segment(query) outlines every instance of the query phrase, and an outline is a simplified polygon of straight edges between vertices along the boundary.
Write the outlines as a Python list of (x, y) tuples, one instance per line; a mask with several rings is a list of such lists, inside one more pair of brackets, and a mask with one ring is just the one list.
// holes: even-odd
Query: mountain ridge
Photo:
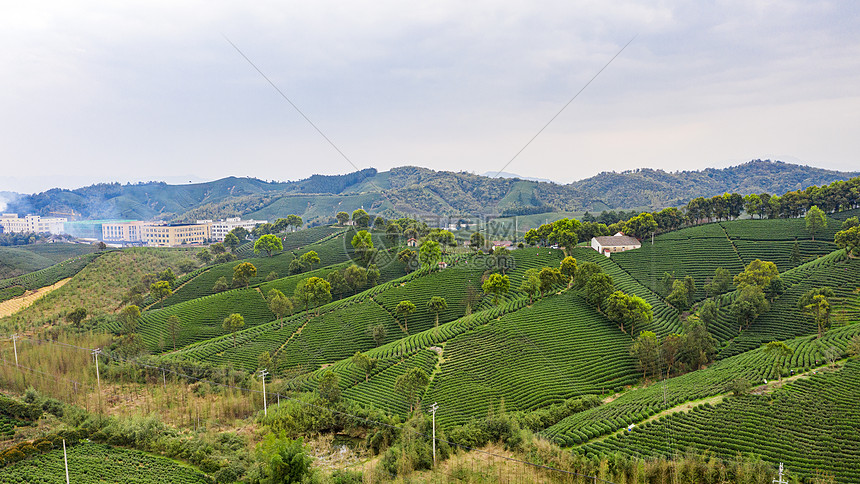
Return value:
[(279, 182), (232, 176), (209, 182), (179, 185), (156, 182), (129, 184), (98, 184), (72, 190), (55, 188), (38, 194), (21, 195), (7, 203), (9, 212), (48, 214), (74, 211), (82, 219), (116, 218), (157, 219), (188, 222), (198, 218), (218, 218), (237, 215), (249, 218), (273, 218), (294, 212), (312, 223), (325, 223), (338, 211), (351, 211), (358, 208), (385, 215), (469, 215), (525, 212), (624, 209), (655, 209), (680, 205), (697, 196), (707, 197), (727, 192), (780, 194), (858, 176), (859, 172), (843, 172), (771, 160), (753, 160), (742, 164), (725, 168), (668, 172), (660, 169), (644, 168), (619, 172), (609, 171), (568, 184), (530, 180), (521, 178), (493, 178), (466, 172), (437, 171), (417, 166), (401, 166), (382, 172), (369, 168), (342, 175), (316, 175), (297, 181)]

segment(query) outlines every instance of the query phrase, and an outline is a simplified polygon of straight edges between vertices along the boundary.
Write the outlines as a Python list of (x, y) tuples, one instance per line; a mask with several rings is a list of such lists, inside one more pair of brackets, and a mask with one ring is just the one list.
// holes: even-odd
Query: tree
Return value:
[(494, 305), (498, 305), (499, 296), (505, 294), (509, 291), (510, 285), (509, 276), (496, 273), (489, 275), (486, 281), (482, 284), (482, 288), (485, 294), (492, 294), (493, 296)]
[(341, 397), (341, 393), (339, 385), (339, 376), (330, 370), (326, 370), (320, 378), (319, 381), (317, 390), (321, 398), (330, 403), (337, 403)]
[(435, 324), (434, 326), (438, 327), (439, 321), (439, 313), (442, 311), (447, 309), (448, 307), (447, 301), (442, 297), (438, 296), (433, 296), (428, 300), (427, 305), (428, 310), (435, 314)]
[(372, 338), (377, 346), (383, 344), (387, 335), (387, 331), (385, 327), (382, 323), (379, 323), (370, 327), (370, 333)]
[(537, 276), (540, 281), (540, 290), (542, 296), (556, 285), (565, 282), (565, 278), (559, 270), (548, 267), (544, 267), (538, 272)]
[(283, 245), (280, 237), (273, 234), (267, 234), (260, 237), (254, 244), (254, 252), (257, 253), (264, 250), (270, 258), (273, 252), (279, 252), (283, 250)]
[(589, 304), (597, 307), (598, 311), (602, 312), (602, 307), (607, 298), (615, 291), (612, 277), (604, 273), (598, 273), (591, 277), (585, 287), (586, 299)]
[(680, 359), (691, 368), (697, 370), (709, 362), (716, 351), (716, 347), (717, 343), (713, 336), (708, 332), (703, 322), (698, 318), (690, 315), (684, 323), (684, 328), (681, 337), (679, 352)]
[(697, 313), (700, 318), (707, 327), (712, 327), (717, 322), (718, 314), (718, 307), (715, 301), (711, 299), (708, 299), (702, 304)]
[(441, 250), (438, 242), (428, 239), (422, 243), (419, 249), (419, 260), (422, 266), (432, 269), (441, 258)]
[(397, 223), (391, 222), (393, 223), (389, 223), (386, 229), (386, 237), (390, 244), (393, 245), (398, 241), (402, 232), (402, 227)]
[(416, 306), (412, 302), (408, 300), (404, 300), (399, 302), (395, 309), (395, 313), (399, 319), (403, 320), (405, 330), (408, 334), (408, 323), (407, 318), (416, 311)]
[(565, 218), (557, 220), (551, 224), (551, 230), (548, 237), (549, 241), (553, 242), (564, 248), (565, 253), (570, 254), (579, 242), (579, 233), (582, 228), (582, 224), (578, 220)]
[(310, 277), (299, 282), (296, 287), (294, 295), (297, 301), (304, 301), (305, 309), (308, 310), (312, 307), (318, 307), (331, 301), (331, 286), (329, 282), (319, 277)]
[(174, 352), (176, 349), (176, 341), (177, 337), (180, 327), (181, 323), (179, 318), (175, 315), (170, 315), (167, 319), (167, 328), (172, 340)]
[(285, 218), (277, 218), (274, 223), (274, 227), (275, 233), (280, 233), (285, 232), (287, 228), (289, 225), (289, 221)]
[(653, 313), (652, 306), (643, 299), (635, 295), (628, 295), (621, 291), (616, 290), (609, 295), (606, 299), (604, 312), (609, 319), (620, 324), (620, 329), (624, 332), (624, 322), (629, 324), (631, 335), (635, 333), (635, 328), (648, 323), (653, 319)]
[(314, 472), (311, 466), (313, 459), (308, 457), (301, 438), (294, 440), (288, 439), (283, 431), (279, 434), (269, 433), (257, 448), (258, 460), (263, 463), (263, 471), (265, 478), (260, 480), (261, 484), (294, 483), (307, 482)]
[(208, 264), (212, 260), (213, 256), (212, 255), (208, 249), (204, 247), (196, 254), (197, 259), (201, 261), (200, 262), (204, 264)]
[(798, 265), (802, 260), (802, 256), (798, 242), (795, 240), (791, 253), (789, 260), (792, 265)]
[(213, 292), (218, 293), (225, 291), (229, 289), (229, 285), (227, 281), (225, 276), (221, 276), (216, 282), (213, 286)]
[(820, 232), (827, 226), (827, 219), (825, 213), (814, 204), (807, 212), (805, 216), (806, 227), (811, 236), (813, 241), (815, 240), (815, 234)]
[(242, 328), (245, 324), (244, 319), (242, 315), (237, 313), (233, 313), (224, 319), (222, 324), (222, 328), (229, 333), (233, 334), (234, 348), (236, 345), (236, 339), (235, 332)]
[(237, 247), (241, 244), (239, 237), (232, 231), (225, 236), (225, 238), (223, 242), (223, 246), (229, 248), (231, 252), (234, 252)]
[(479, 232), (474, 232), (470, 237), (470, 247), (473, 249), (478, 250), (485, 246), (485, 239), (483, 235)]
[(349, 286), (346, 281), (343, 274), (340, 270), (335, 269), (330, 271), (326, 277), (326, 279), (331, 286), (331, 291), (334, 296), (334, 294), (343, 295), (349, 290)]
[(351, 244), (354, 249), (358, 259), (362, 265), (367, 265), (370, 261), (374, 247), (371, 234), (365, 230), (361, 230), (354, 235), (352, 239)]
[(740, 396), (749, 393), (751, 386), (750, 382), (744, 378), (740, 378), (733, 380), (729, 387), (732, 392), (734, 396)]
[(538, 276), (539, 272), (535, 268), (531, 269), (528, 269), (523, 277), (524, 279), (519, 289), (529, 295), (530, 301), (529, 305), (533, 304), (534, 295), (535, 296), (540, 293), (541, 287), (541, 282)]
[(361, 228), (365, 228), (369, 226), (370, 220), (370, 216), (364, 209), (358, 209), (352, 212), (352, 219), (356, 226)]
[(371, 286), (376, 286), (381, 275), (378, 267), (374, 264), (370, 264), (366, 271), (367, 284)]
[(732, 280), (731, 274), (727, 269), (721, 268), (717, 268), (713, 277), (710, 282), (709, 282), (704, 285), (704, 289), (708, 297), (712, 297), (727, 292), (730, 287)]
[(158, 273), (158, 281), (165, 281), (169, 283), (171, 289), (175, 286), (176, 276), (170, 267), (169, 267)]
[(361, 267), (359, 267), (353, 264), (348, 267), (344, 270), (344, 279), (349, 288), (356, 294), (360, 288), (364, 287), (367, 283), (367, 270)]
[(307, 267), (309, 271), (313, 269), (313, 265), (321, 263), (321, 259), (316, 251), (311, 250), (301, 255), (298, 259), (302, 267)]
[(756, 259), (747, 265), (743, 272), (734, 277), (734, 283), (740, 289), (746, 286), (755, 285), (763, 290), (771, 283), (772, 279), (780, 277), (776, 265), (772, 262)]
[(577, 271), (577, 263), (576, 259), (571, 256), (566, 256), (562, 261), (560, 265), (560, 271), (563, 276), (565, 276), (568, 282), (568, 288), (570, 288), (574, 281), (576, 277)]
[(350, 219), (350, 215), (346, 212), (342, 211), (338, 211), (336, 215), (336, 219), (337, 219), (339, 225), (344, 225)]
[[(827, 294), (833, 295), (833, 291), (828, 288), (822, 288), (817, 293), (815, 288), (802, 296), (799, 304), (805, 302), (802, 306), (802, 310), (812, 318), (816, 324), (818, 329), (818, 338), (821, 338), (822, 334), (830, 326), (831, 306)], [(830, 292), (824, 292), (825, 289)]]
[(744, 209), (753, 219), (755, 215), (759, 215), (761, 219), (762, 209), (762, 201), (758, 194), (749, 194), (744, 197)]
[(841, 228), (841, 230), (846, 230), (851, 228), (854, 227), (860, 226), (860, 219), (856, 216), (848, 218), (842, 223)]
[(666, 366), (667, 375), (674, 371), (676, 360), (679, 354), (682, 342), (682, 336), (676, 333), (671, 333), (665, 337), (660, 346), (660, 352), (662, 359)]
[(374, 219), (373, 226), (375, 229), (380, 230), (386, 227), (387, 222), (386, 221), (382, 216), (378, 216)]
[[(234, 234), (240, 243), (244, 243), (247, 239), (249, 235), (248, 230), (243, 227), (235, 227), (227, 234), (229, 235), (230, 233)], [(226, 243), (226, 238), (225, 241)]]
[(255, 225), (251, 232), (252, 236), (257, 238), (261, 237), (265, 235), (269, 235), (277, 233), (277, 230), (274, 224), (270, 223), (262, 223)]
[(234, 267), (233, 279), (234, 283), (242, 284), (248, 287), (250, 283), (250, 278), (256, 276), (257, 270), (255, 266), (249, 262), (243, 262)]
[(529, 229), (524, 235), (524, 239), (528, 244), (533, 246), (537, 244), (540, 240), (540, 236), (536, 229)]
[(216, 256), (222, 254), (226, 252), (226, 249), (224, 244), (220, 242), (219, 242), (211, 245), (210, 244), (209, 251)]
[(283, 318), (288, 312), (291, 313), (293, 309), (292, 303), (288, 297), (283, 294), (284, 293), (277, 289), (271, 289), (267, 296), (267, 301), (270, 311), (275, 315), (277, 319), (281, 320), (281, 330), (283, 327)]
[(691, 298), (688, 287), (683, 280), (674, 280), (672, 286), (672, 290), (666, 298), (666, 302), (679, 310), (683, 311), (687, 309), (691, 306)]
[(155, 299), (160, 300), (161, 304), (162, 310), (164, 306), (164, 299), (172, 294), (172, 291), (169, 282), (165, 281), (156, 281), (150, 285), (150, 292)]
[(135, 305), (129, 305), (122, 310), (122, 317), (124, 321), (125, 329), (126, 333), (137, 333), (137, 327), (141, 312), (139, 307)]
[(352, 363), (357, 367), (362, 370), (365, 374), (365, 381), (368, 382), (370, 373), (377, 365), (377, 358), (371, 358), (364, 354), (360, 352), (356, 352), (352, 358)]
[(658, 225), (651, 213), (642, 213), (626, 221), (624, 228), (624, 233), (631, 236), (635, 237), (640, 240), (646, 237), (656, 230)]
[(634, 342), (630, 350), (631, 355), (636, 358), (638, 367), (643, 371), (643, 379), (646, 379), (648, 374), (656, 375), (659, 368), (660, 349), (657, 336), (652, 331), (643, 331)]
[(585, 262), (579, 265), (574, 283), (574, 287), (578, 289), (583, 289), (593, 275), (597, 274), (602, 272), (602, 268), (597, 264), (593, 262)]
[(763, 345), (764, 350), (763, 351), (768, 354), (774, 356), (774, 368), (780, 382), (781, 380), (781, 370), (783, 358), (793, 355), (794, 350), (786, 345), (784, 342), (778, 341), (772, 341)]
[(258, 364), (257, 369), (268, 369), (272, 368), (272, 357), (269, 351), (263, 351), (258, 357)]
[(303, 225), (303, 221), (302, 217), (294, 214), (287, 215), (288, 226), (292, 227), (292, 230), (295, 231)]
[(412, 270), (414, 270), (418, 264), (417, 258), (417, 254), (414, 250), (408, 249), (404, 249), (398, 253), (397, 257), (398, 261), (404, 264), (405, 271), (408, 273)]
[(847, 354), (854, 357), (860, 356), (860, 334), (856, 334), (850, 341), (847, 346), (846, 349)]
[(429, 378), (425, 371), (421, 368), (413, 367), (405, 373), (397, 378), (395, 382), (395, 391), (408, 395), (408, 402), (410, 406), (410, 412), (412, 412), (420, 402), (420, 396), (425, 390), (429, 383)]
[(82, 321), (86, 318), (87, 314), (87, 309), (79, 307), (66, 314), (66, 320), (71, 323), (76, 327), (80, 325)]
[(769, 304), (764, 295), (763, 291), (759, 286), (749, 285), (743, 287), (731, 305), (731, 312), (736, 318), (742, 329), (748, 327), (751, 322), (769, 309)]
[(854, 226), (836, 233), (834, 241), (839, 248), (845, 249), (848, 255), (855, 257), (860, 255), (860, 226)]

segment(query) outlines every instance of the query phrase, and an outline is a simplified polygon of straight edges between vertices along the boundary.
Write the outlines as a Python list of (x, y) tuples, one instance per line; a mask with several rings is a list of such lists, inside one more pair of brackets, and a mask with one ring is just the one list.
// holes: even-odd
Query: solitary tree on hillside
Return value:
[(212, 259), (212, 255), (208, 249), (204, 247), (196, 254), (197, 259), (199, 260), (204, 264), (208, 264)]
[(820, 338), (830, 323), (831, 308), (829, 298), (833, 298), (835, 294), (832, 288), (826, 287), (815, 288), (808, 291), (798, 299), (797, 307), (811, 316), (818, 326), (818, 337)]
[(474, 232), (470, 237), (470, 246), (472, 249), (479, 250), (485, 245), (485, 239), (483, 235), (479, 232)]
[(565, 278), (562, 274), (559, 269), (544, 267), (539, 271), (537, 275), (540, 282), (540, 290), (542, 296), (556, 285), (565, 282)]
[(71, 323), (76, 327), (86, 318), (87, 314), (87, 309), (79, 307), (69, 312), (66, 316), (66, 320)]
[(125, 331), (129, 334), (137, 332), (137, 327), (141, 312), (139, 307), (135, 305), (129, 305), (123, 309), (122, 314), (125, 326)]
[(177, 337), (180, 327), (180, 319), (175, 315), (170, 315), (167, 319), (167, 328), (172, 340), (174, 352), (176, 349), (176, 341)]
[(571, 256), (566, 256), (562, 261), (560, 265), (560, 271), (563, 276), (567, 279), (568, 283), (568, 288), (571, 287), (576, 277), (577, 269), (577, 263), (576, 259)]
[(254, 244), (254, 252), (257, 253), (264, 250), (270, 258), (272, 253), (277, 251), (278, 252), (283, 250), (283, 245), (281, 239), (277, 236), (273, 234), (267, 234), (260, 237)]
[(419, 249), (419, 260), (422, 266), (432, 269), (441, 259), (441, 249), (438, 242), (428, 239), (422, 243)]
[(291, 313), (293, 309), (293, 305), (289, 298), (284, 295), (279, 289), (271, 289), (268, 294), (267, 299), (268, 306), (271, 312), (275, 315), (277, 319), (281, 320), (281, 330), (283, 327), (283, 317), (289, 312)]
[(751, 285), (742, 288), (730, 307), (730, 311), (736, 318), (742, 329), (748, 327), (751, 322), (769, 309), (769, 304), (761, 288), (757, 286)]
[(330, 403), (335, 403), (339, 401), (341, 397), (341, 393), (339, 385), (339, 376), (330, 370), (326, 370), (320, 378), (317, 390), (321, 398), (322, 398)]
[(366, 269), (353, 264), (345, 269), (343, 276), (348, 287), (352, 290), (355, 295), (359, 290), (367, 284), (367, 271)]
[(702, 368), (702, 366), (708, 363), (715, 352), (717, 347), (717, 341), (707, 330), (704, 323), (697, 316), (690, 316), (684, 323), (684, 327), (681, 337), (679, 351), (679, 358), (686, 364), (689, 369), (697, 370)]
[(308, 270), (313, 270), (313, 265), (321, 263), (321, 260), (317, 252), (313, 250), (311, 250), (299, 256), (299, 261), (303, 266), (307, 266)]
[(789, 262), (793, 265), (799, 265), (802, 260), (802, 255), (800, 249), (799, 244), (796, 239), (792, 247), (791, 254), (789, 258)]
[(242, 328), (245, 323), (242, 314), (234, 313), (225, 318), (222, 324), (223, 329), (233, 335), (234, 347), (236, 346), (236, 339), (235, 332)]
[(578, 289), (583, 289), (593, 275), (603, 272), (602, 271), (601, 267), (597, 264), (593, 262), (585, 262), (578, 266), (576, 277), (574, 283), (574, 287)]
[(170, 283), (166, 281), (156, 281), (150, 285), (150, 292), (155, 299), (160, 300), (161, 304), (162, 310), (164, 306), (164, 299), (172, 294)]
[(496, 273), (489, 275), (486, 281), (482, 284), (482, 288), (485, 294), (492, 294), (493, 296), (494, 305), (498, 306), (498, 301), (500, 296), (507, 293), (510, 287), (510, 283), (509, 276)]
[(385, 326), (381, 322), (368, 328), (369, 332), (375, 343), (377, 347), (384, 343), (387, 333)]
[(356, 226), (362, 228), (367, 228), (370, 223), (370, 216), (364, 209), (358, 209), (352, 212), (352, 219)]
[(366, 230), (361, 230), (356, 233), (351, 240), (351, 244), (355, 251), (358, 261), (363, 265), (367, 265), (372, 257), (374, 246), (371, 234)]
[(340, 211), (336, 214), (336, 218), (337, 220), (339, 225), (344, 225), (350, 219), (350, 215), (346, 212), (344, 211)]
[(643, 379), (646, 379), (648, 374), (656, 375), (659, 369), (659, 345), (657, 336), (652, 331), (642, 331), (631, 347), (630, 352), (636, 359), (639, 367), (643, 372)]
[(860, 226), (853, 226), (836, 233), (834, 241), (838, 247), (845, 249), (849, 257), (855, 257), (860, 254)]
[(407, 318), (416, 311), (416, 306), (412, 302), (408, 300), (403, 301), (399, 302), (395, 309), (395, 313), (397, 317), (403, 320), (405, 330), (403, 331), (408, 333), (408, 323)]
[(370, 372), (376, 367), (377, 363), (377, 358), (371, 358), (364, 354), (360, 352), (356, 352), (352, 359), (352, 363), (357, 367), (362, 370), (365, 374), (365, 381), (368, 381)]
[(779, 381), (781, 381), (781, 371), (783, 358), (793, 355), (794, 350), (786, 345), (784, 342), (778, 341), (774, 341), (763, 344), (764, 352), (774, 356), (774, 367), (778, 377)]
[(218, 242), (211, 245), (210, 245), (209, 249), (213, 255), (217, 256), (226, 252), (226, 249), (224, 244), (220, 242)]
[(435, 314), (435, 326), (439, 327), (438, 326), (439, 322), (439, 313), (444, 310), (448, 308), (447, 301), (442, 297), (438, 296), (434, 296), (430, 298), (427, 304), (428, 310)]
[(295, 231), (303, 225), (303, 220), (300, 216), (293, 214), (287, 216), (288, 225), (291, 226), (293, 231)]
[(213, 292), (218, 293), (225, 291), (229, 289), (229, 285), (225, 276), (221, 276), (216, 282), (213, 286)]
[(729, 290), (732, 280), (731, 274), (727, 269), (721, 268), (717, 268), (713, 277), (709, 283), (705, 284), (704, 289), (707, 295), (711, 297), (724, 293)]
[(249, 262), (244, 262), (234, 267), (233, 282), (244, 285), (248, 287), (250, 283), (250, 278), (256, 276), (257, 271), (255, 266)]
[(541, 287), (541, 282), (539, 278), (537, 269), (531, 268), (533, 269), (528, 269), (523, 277), (524, 279), (521, 284), (519, 290), (528, 294), (530, 301), (529, 305), (533, 304), (533, 300), (536, 295), (540, 293)]
[(810, 234), (814, 242), (815, 234), (820, 232), (827, 226), (827, 221), (825, 213), (814, 204), (807, 212), (805, 218), (807, 230)]
[(236, 248), (240, 245), (241, 241), (235, 233), (231, 231), (225, 237), (223, 243), (223, 247), (229, 248), (231, 252), (234, 252)]
[(310, 277), (299, 282), (295, 290), (295, 298), (300, 301), (304, 302), (306, 311), (313, 307), (319, 307), (331, 301), (331, 286), (329, 282), (319, 277)]
[(410, 406), (411, 413), (420, 402), (420, 396), (425, 390), (429, 383), (429, 377), (423, 369), (414, 367), (405, 373), (397, 378), (395, 384), (395, 391), (408, 395), (408, 402)]
[(589, 303), (596, 307), (602, 313), (602, 307), (607, 298), (615, 291), (612, 277), (604, 273), (598, 273), (591, 277), (585, 287), (586, 299)]

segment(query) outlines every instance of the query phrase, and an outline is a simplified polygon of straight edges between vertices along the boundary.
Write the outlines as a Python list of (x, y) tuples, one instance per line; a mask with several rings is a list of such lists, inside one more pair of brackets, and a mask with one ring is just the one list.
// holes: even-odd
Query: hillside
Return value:
[(735, 167), (678, 172), (644, 169), (618, 173), (608, 172), (566, 185), (510, 178), (493, 178), (462, 172), (435, 171), (411, 166), (398, 167), (385, 172), (368, 169), (348, 174), (329, 176), (317, 175), (296, 182), (265, 182), (257, 179), (229, 177), (211, 182), (183, 185), (150, 182), (133, 185), (103, 184), (71, 190), (54, 189), (38, 194), (21, 196), (9, 204), (8, 210), (23, 213), (77, 212), (84, 218), (104, 218), (159, 219), (185, 221), (242, 215), (247, 218), (272, 219), (294, 212), (313, 225), (331, 223), (335, 212), (363, 208), (372, 213), (428, 215), (499, 214), (506, 210), (529, 213), (553, 211), (600, 211), (608, 209), (637, 208), (658, 209), (682, 204), (697, 196), (709, 197), (727, 192), (748, 193), (780, 193), (847, 179), (858, 175), (787, 163), (755, 160)]

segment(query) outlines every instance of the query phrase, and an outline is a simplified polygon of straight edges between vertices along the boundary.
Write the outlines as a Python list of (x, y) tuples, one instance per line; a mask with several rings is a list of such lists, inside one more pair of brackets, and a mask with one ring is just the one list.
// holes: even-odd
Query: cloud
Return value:
[(443, 1), (421, 4), (387, 1), (349, 3), (326, 1), (301, 3), (263, 2), (18, 2), (0, 7), (0, 37), (8, 47), (0, 52), (4, 73), (0, 85), (3, 173), (0, 189), (13, 177), (30, 177), (34, 166), (53, 175), (135, 180), (141, 171), (169, 176), (191, 173), (206, 179), (234, 174), (293, 180), (315, 172), (334, 173), (353, 170), (223, 39), (226, 34), (359, 166), (389, 167), (409, 163), (440, 169), (498, 170), (636, 33), (637, 39), (508, 169), (523, 174), (573, 180), (597, 170), (650, 166), (675, 169), (703, 167), (717, 160), (747, 161), (764, 151), (786, 153), (826, 167), (845, 169), (855, 166), (858, 141), (843, 126), (853, 120), (860, 81), (858, 11), (850, 2), (720, 1), (707, 3), (626, 1), (468, 2)]

